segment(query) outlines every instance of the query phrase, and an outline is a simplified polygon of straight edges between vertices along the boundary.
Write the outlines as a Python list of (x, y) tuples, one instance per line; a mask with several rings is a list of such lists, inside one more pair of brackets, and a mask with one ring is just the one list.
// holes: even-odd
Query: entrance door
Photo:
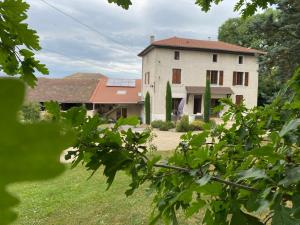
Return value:
[(213, 113), (214, 108), (220, 105), (221, 104), (219, 100), (220, 99), (211, 99), (211, 115), (213, 116), (217, 116), (217, 114), (215, 113)]
[(119, 108), (116, 112), (116, 119), (118, 120), (120, 117), (127, 118), (127, 108)]
[(202, 97), (202, 95), (195, 95), (194, 98), (194, 110), (193, 112), (194, 114), (201, 113)]

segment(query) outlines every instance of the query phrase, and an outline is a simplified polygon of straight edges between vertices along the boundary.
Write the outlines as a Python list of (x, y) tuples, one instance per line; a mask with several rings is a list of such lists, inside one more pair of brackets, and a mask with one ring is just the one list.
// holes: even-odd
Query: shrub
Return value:
[(159, 130), (163, 131), (167, 131), (173, 128), (175, 128), (175, 124), (174, 123), (170, 121), (165, 121), (167, 122), (163, 122), (160, 127)]
[(189, 123), (189, 119), (187, 115), (184, 115), (177, 124), (176, 129), (176, 131), (181, 132), (186, 132), (191, 130), (190, 127)]
[(27, 103), (23, 105), (21, 109), (21, 115), (25, 122), (34, 122), (40, 120), (40, 107), (39, 103)]
[(190, 129), (194, 131), (198, 131), (203, 130), (203, 126), (205, 125), (205, 122), (201, 120), (194, 120), (190, 125)]
[(151, 126), (154, 128), (160, 128), (164, 122), (165, 121), (159, 120), (155, 120), (151, 122)]

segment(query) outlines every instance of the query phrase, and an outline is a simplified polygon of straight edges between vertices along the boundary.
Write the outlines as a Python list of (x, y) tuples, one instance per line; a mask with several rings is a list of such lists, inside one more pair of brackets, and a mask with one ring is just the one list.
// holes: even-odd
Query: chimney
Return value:
[(155, 36), (153, 35), (151, 35), (150, 38), (150, 44), (152, 44), (155, 40)]

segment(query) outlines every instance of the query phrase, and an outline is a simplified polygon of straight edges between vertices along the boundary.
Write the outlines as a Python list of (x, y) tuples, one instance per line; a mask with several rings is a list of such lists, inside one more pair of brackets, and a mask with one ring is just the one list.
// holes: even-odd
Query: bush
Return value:
[(21, 116), (24, 120), (26, 122), (34, 122), (40, 120), (40, 104), (38, 103), (27, 103), (23, 105), (21, 109)]
[(187, 115), (184, 115), (177, 124), (176, 127), (176, 131), (179, 132), (186, 132), (191, 130), (191, 128), (189, 123), (189, 119)]
[(151, 122), (151, 126), (154, 128), (160, 128), (164, 122), (165, 121), (159, 120), (155, 120)]
[(165, 121), (167, 122), (163, 122), (160, 127), (159, 130), (163, 131), (167, 131), (173, 128), (175, 128), (175, 124), (174, 123), (170, 121)]
[(194, 120), (190, 125), (190, 129), (194, 131), (198, 131), (203, 130), (203, 126), (205, 125), (205, 122), (201, 120)]

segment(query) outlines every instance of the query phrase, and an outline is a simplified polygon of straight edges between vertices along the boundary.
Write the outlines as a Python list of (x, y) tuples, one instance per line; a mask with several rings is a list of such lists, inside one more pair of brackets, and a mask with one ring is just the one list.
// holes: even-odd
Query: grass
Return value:
[[(129, 181), (129, 177), (124, 173), (118, 174), (114, 183), (108, 191), (106, 191), (106, 182), (100, 171), (91, 178), (87, 180), (90, 174), (81, 165), (74, 169), (69, 169), (63, 174), (55, 179), (42, 182), (20, 183), (9, 186), (10, 191), (21, 199), (21, 204), (16, 207), (19, 216), (14, 225), (38, 225), (42, 224), (61, 225), (103, 225), (137, 225), (148, 224), (150, 215), (152, 208), (151, 204), (152, 198), (147, 192), (148, 189), (147, 185), (142, 186), (134, 195), (127, 198), (124, 193), (128, 187)], [(183, 215), (179, 215), (179, 225), (189, 225), (200, 224), (199, 218), (186, 219)]]

